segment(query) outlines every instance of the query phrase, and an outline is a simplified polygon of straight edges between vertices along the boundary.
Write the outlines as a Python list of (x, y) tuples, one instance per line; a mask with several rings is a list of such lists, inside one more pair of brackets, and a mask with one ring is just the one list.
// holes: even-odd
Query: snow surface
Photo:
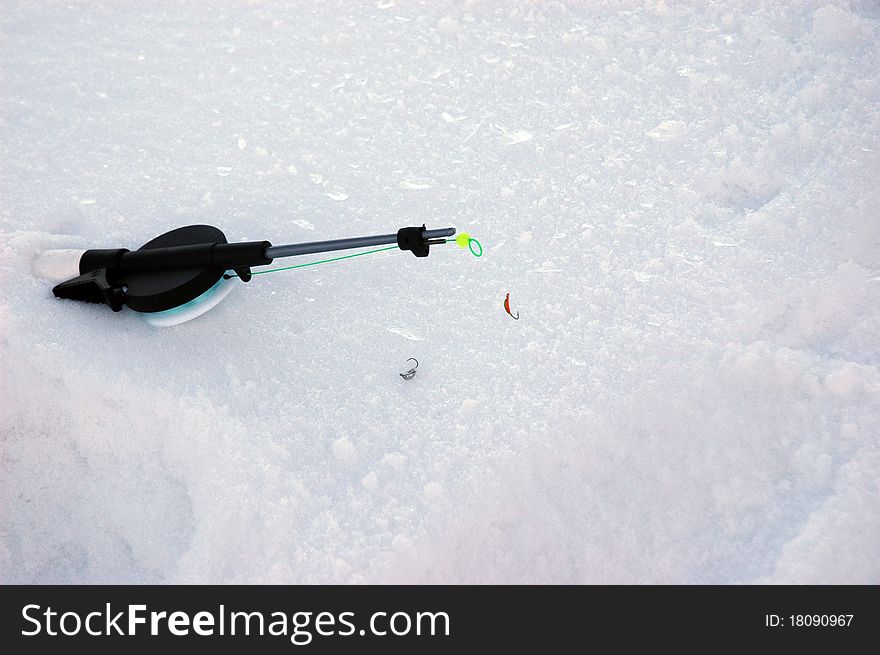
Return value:
[[(16, 2), (2, 6), (0, 353), (0, 583), (287, 582), (879, 583), (880, 571), (880, 6), (872, 2), (428, 2)], [(197, 321), (164, 330), (148, 327), (136, 313), (57, 300), (31, 269), (33, 256), (48, 248), (135, 247), (163, 231), (189, 223), (216, 223), (233, 239), (267, 239), (277, 243), (385, 233), (420, 223), (471, 232), (487, 250), (480, 260), (450, 244), (424, 260), (393, 252), (256, 278)], [(421, 362), (413, 381), (400, 379), (410, 356)], [(508, 290), (518, 323), (500, 307)]]

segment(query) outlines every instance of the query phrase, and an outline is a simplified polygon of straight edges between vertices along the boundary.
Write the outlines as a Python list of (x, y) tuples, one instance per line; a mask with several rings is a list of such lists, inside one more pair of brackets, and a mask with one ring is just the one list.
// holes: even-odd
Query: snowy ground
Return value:
[[(554, 2), (28, 2), (17, 0), (0, 8), (0, 285), (0, 582), (291, 582), (880, 583), (880, 6), (871, 2), (576, 3)], [(267, 239), (277, 243), (389, 232), (425, 221), (429, 227), (455, 226), (482, 240), (484, 258), (445, 245), (425, 260), (395, 252), (256, 278), (199, 320), (165, 331), (149, 327), (134, 313), (56, 300), (30, 267), (34, 254), (53, 247), (135, 247), (163, 231), (189, 223), (216, 223), (232, 239)], [(422, 362), (415, 380), (401, 380), (408, 356)], [(508, 290), (518, 323), (501, 310)]]

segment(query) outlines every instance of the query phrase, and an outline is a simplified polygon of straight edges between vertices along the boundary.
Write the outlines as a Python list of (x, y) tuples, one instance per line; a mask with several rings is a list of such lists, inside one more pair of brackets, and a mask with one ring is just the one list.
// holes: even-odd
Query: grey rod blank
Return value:
[[(397, 233), (390, 234), (302, 243), (272, 246), (266, 249), (265, 256), (270, 259), (323, 252), (373, 246), (378, 245), (397, 243)], [(424, 236), (426, 240), (446, 237), (454, 235), (456, 231), (454, 227), (424, 231)]]

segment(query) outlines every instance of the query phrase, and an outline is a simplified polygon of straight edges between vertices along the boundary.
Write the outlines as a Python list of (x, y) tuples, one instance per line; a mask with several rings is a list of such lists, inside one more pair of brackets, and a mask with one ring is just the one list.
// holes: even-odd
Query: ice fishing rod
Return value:
[(252, 277), (251, 267), (270, 265), (274, 259), (309, 254), (396, 243), (400, 250), (410, 251), (417, 257), (428, 257), (431, 245), (442, 244), (457, 231), (453, 227), (429, 230), (424, 225), (399, 229), (396, 233), (274, 246), (268, 241), (229, 243), (221, 229), (206, 225), (190, 225), (164, 233), (134, 251), (123, 248), (76, 251), (51, 251), (44, 254), (42, 269), (58, 280), (73, 275), (53, 288), (54, 295), (60, 298), (107, 305), (116, 313), (125, 306), (144, 315), (155, 325), (173, 325), (195, 318), (214, 306), (231, 290), (230, 280), (236, 277), (247, 283)]

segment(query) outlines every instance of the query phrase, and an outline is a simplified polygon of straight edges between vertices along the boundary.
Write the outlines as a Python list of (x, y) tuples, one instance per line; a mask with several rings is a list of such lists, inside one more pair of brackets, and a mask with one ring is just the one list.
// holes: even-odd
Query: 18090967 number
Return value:
[(796, 627), (846, 627), (850, 626), (854, 615), (850, 614), (828, 615), (824, 614), (809, 614), (805, 615), (793, 614), (789, 616), (791, 626)]

